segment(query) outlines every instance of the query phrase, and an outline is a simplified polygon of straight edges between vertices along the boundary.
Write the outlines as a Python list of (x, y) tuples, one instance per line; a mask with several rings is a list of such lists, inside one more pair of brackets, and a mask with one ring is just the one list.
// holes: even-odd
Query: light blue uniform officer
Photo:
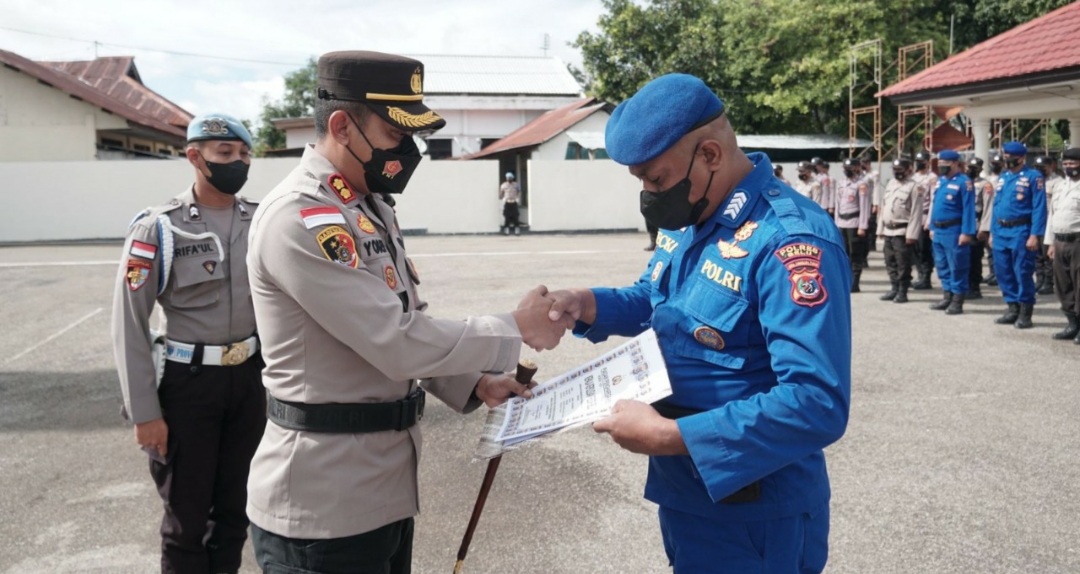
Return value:
[(1014, 324), (1018, 328), (1030, 328), (1035, 298), (1035, 291), (1033, 275), (1037, 257), (1040, 251), (1040, 238), (1044, 235), (1047, 217), (1045, 182), (1041, 172), (1023, 165), (1027, 150), (1023, 143), (1013, 141), (1003, 145), (1006, 167), (998, 181), (992, 206), (991, 237), (995, 273), (1008, 308), (1005, 314), (995, 321), (1000, 324)]
[(930, 227), (935, 265), (942, 283), (943, 300), (930, 306), (936, 310), (945, 310), (950, 315), (962, 313), (964, 298), (969, 288), (968, 276), (970, 272), (970, 245), (977, 231), (977, 219), (975, 213), (975, 196), (973, 183), (962, 168), (959, 154), (953, 150), (942, 150), (938, 155), (940, 176), (933, 195), (930, 218)]
[[(827, 560), (830, 488), (822, 449), (842, 436), (847, 422), (850, 397), (851, 320), (850, 303), (851, 268), (838, 230), (824, 210), (774, 177), (768, 156), (758, 153), (743, 155), (723, 114), (724, 104), (699, 78), (674, 73), (654, 80), (617, 108), (606, 126), (608, 155), (647, 182), (654, 177), (634, 172), (671, 149), (681, 150), (701, 126), (722, 126), (717, 140), (697, 142), (723, 153), (694, 150), (692, 158), (679, 158), (679, 172), (655, 178), (664, 185), (687, 176), (665, 192), (642, 191), (642, 212), (661, 227), (655, 253), (642, 275), (631, 287), (581, 290), (595, 298), (595, 316), (589, 325), (579, 321), (574, 333), (597, 343), (613, 335), (634, 336), (651, 327), (658, 335), (674, 394), (654, 408), (667, 419), (675, 419), (687, 455), (659, 456), (645, 449), (626, 448), (650, 454), (645, 497), (659, 505), (659, 517), (665, 548), (676, 573), (724, 571), (782, 573), (821, 572)], [(716, 209), (686, 206), (694, 163), (711, 162), (719, 168), (698, 179)], [(684, 230), (678, 218), (662, 217), (681, 210), (689, 216)], [(662, 419), (646, 405), (635, 404), (648, 410), (634, 419)], [(655, 210), (668, 197), (670, 210)]]

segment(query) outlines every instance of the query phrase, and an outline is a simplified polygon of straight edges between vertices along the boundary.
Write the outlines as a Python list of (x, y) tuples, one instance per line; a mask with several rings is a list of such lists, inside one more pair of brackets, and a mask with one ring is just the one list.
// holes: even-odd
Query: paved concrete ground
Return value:
[[(887, 284), (877, 252), (864, 278), (864, 293), (854, 296), (854, 377), (851, 419), (846, 437), (827, 451), (834, 486), (830, 573), (1080, 573), (1080, 347), (1049, 340), (1064, 322), (1050, 301), (1037, 306), (1034, 329), (1023, 331), (992, 324), (1003, 305), (997, 296), (968, 304), (966, 314), (952, 318), (926, 309), (939, 292), (916, 292), (906, 307), (876, 300)], [(0, 573), (92, 572), (141, 573), (156, 571), (160, 506), (147, 473), (147, 463), (118, 414), (120, 402), (107, 331), (119, 245), (0, 248), (0, 529)], [(583, 428), (505, 457), (465, 567), (472, 573), (661, 573), (667, 570), (653, 506), (641, 497), (646, 462)], [(510, 309), (532, 285), (625, 284), (635, 279), (645, 264), (645, 234), (507, 237), (416, 237), (407, 239), (434, 315), (451, 318)], [(422, 508), (415, 547), (415, 572), (450, 572), (485, 466), (469, 462), (483, 415), (460, 416), (435, 403), (424, 420), (425, 455), (421, 465)], [(553, 376), (617, 343), (597, 348), (569, 337), (558, 350), (539, 355), (540, 377)], [(243, 572), (257, 572), (249, 547)]]

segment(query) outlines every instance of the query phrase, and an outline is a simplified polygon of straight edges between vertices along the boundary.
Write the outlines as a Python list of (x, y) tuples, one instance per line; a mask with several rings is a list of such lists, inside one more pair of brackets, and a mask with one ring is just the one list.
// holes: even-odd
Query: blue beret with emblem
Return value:
[(229, 115), (217, 113), (200, 114), (192, 119), (187, 128), (187, 142), (211, 140), (239, 140), (246, 144), (249, 148), (253, 147), (251, 135), (241, 122)]
[(957, 161), (960, 159), (960, 155), (954, 150), (950, 149), (946, 149), (939, 152), (938, 156), (939, 160), (950, 161)]
[(1016, 141), (1010, 141), (1004, 145), (1002, 149), (1004, 153), (1017, 156), (1027, 155), (1027, 148), (1023, 143)]
[(668, 74), (654, 79), (617, 107), (608, 121), (605, 135), (606, 151), (610, 158), (622, 165), (637, 165), (652, 160), (666, 151), (689, 132), (710, 122), (720, 116), (725, 108), (723, 101), (699, 78), (685, 74)]

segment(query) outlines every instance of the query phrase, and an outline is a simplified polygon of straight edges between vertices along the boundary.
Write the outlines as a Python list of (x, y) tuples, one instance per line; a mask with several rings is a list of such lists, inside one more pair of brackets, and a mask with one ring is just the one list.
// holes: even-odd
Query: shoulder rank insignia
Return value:
[(353, 268), (358, 267), (359, 261), (354, 240), (345, 229), (336, 225), (332, 225), (319, 233), (316, 238), (324, 254), (328, 260)]
[(348, 203), (357, 197), (340, 174), (334, 173), (329, 176), (327, 182), (332, 191), (336, 194), (343, 203)]
[(740, 247), (735, 243), (730, 243), (724, 240), (718, 240), (717, 244), (721, 255), (724, 259), (741, 258), (748, 256), (748, 251)]
[(805, 243), (792, 243), (784, 246), (775, 251), (775, 255), (787, 268), (792, 286), (790, 293), (792, 301), (800, 305), (812, 307), (822, 304), (827, 300), (827, 292), (822, 282), (822, 278), (819, 271), (822, 253), (819, 247)]

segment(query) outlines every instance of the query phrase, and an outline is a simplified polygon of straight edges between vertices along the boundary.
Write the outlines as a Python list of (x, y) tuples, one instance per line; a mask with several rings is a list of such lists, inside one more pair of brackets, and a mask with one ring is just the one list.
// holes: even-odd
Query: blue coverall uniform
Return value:
[(1044, 237), (1047, 217), (1045, 182), (1041, 173), (1031, 168), (1026, 168), (1018, 172), (1006, 171), (1001, 174), (994, 197), (991, 228), (994, 269), (1006, 303), (1035, 304), (1035, 290), (1033, 276), (1038, 250), (1028, 250), (1025, 245), (1030, 236)]
[(626, 288), (594, 288), (597, 315), (593, 325), (578, 324), (574, 333), (597, 343), (612, 335), (633, 336), (651, 327), (657, 334), (673, 389), (668, 405), (695, 413), (677, 420), (690, 456), (650, 456), (645, 497), (658, 504), (665, 547), (676, 572), (820, 572), (826, 563), (830, 489), (822, 448), (839, 439), (846, 427), (850, 397), (851, 323), (850, 302), (851, 267), (833, 220), (818, 206), (773, 177), (770, 161), (763, 153), (747, 154), (755, 166), (707, 221), (679, 232), (661, 230), (655, 254), (638, 282)]
[(958, 245), (960, 234), (971, 235), (973, 241), (977, 231), (977, 220), (975, 214), (975, 196), (973, 183), (966, 174), (959, 173), (950, 178), (943, 176), (939, 178), (931, 209), (930, 229), (933, 233), (933, 250), (935, 262), (944, 292), (962, 295), (969, 291), (970, 255), (970, 245)]

